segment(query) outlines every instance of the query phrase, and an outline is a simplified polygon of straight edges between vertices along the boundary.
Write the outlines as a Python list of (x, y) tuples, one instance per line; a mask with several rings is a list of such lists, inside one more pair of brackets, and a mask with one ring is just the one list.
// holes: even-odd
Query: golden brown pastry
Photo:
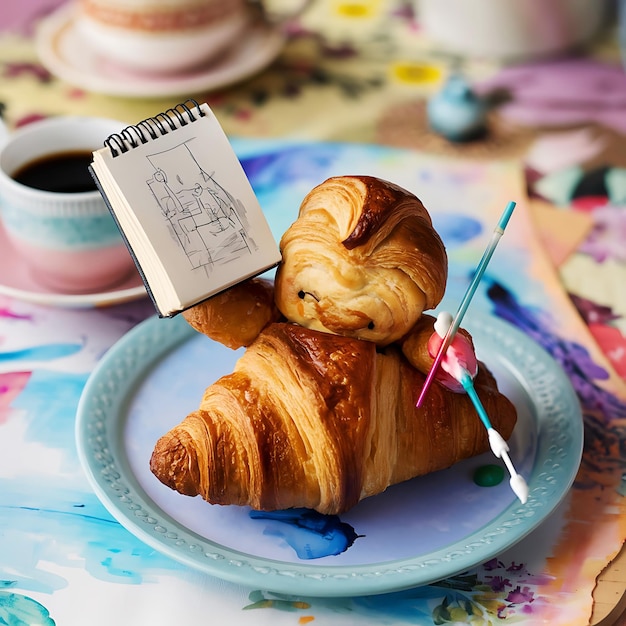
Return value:
[[(199, 495), (211, 503), (247, 505), (262, 510), (305, 507), (332, 514), (346, 511), (361, 499), (381, 492), (392, 484), (447, 467), (460, 460), (489, 450), (486, 432), (467, 395), (450, 391), (445, 372), (438, 375), (419, 410), (414, 406), (433, 359), (428, 350), (434, 319), (422, 311), (436, 307), (444, 294), (447, 277), (446, 251), (423, 204), (413, 194), (386, 181), (366, 176), (333, 177), (312, 190), (303, 201), (298, 218), (281, 239), (282, 260), (274, 285), (257, 279), (247, 281), (183, 313), (193, 328), (231, 347), (248, 346), (233, 371), (207, 388), (199, 408), (157, 441), (151, 460), (151, 471), (168, 486), (186, 495)], [(517, 421), (515, 407), (500, 393), (489, 370), (481, 362), (474, 385), (495, 427), (506, 440)], [(473, 349), (470, 336), (461, 329), (458, 335)]]
[(432, 226), (431, 218), (419, 199), (400, 187), (374, 177), (333, 177), (311, 191), (303, 200), (297, 221), (284, 233), (280, 243), (283, 259), (276, 276), (276, 302), (287, 319), (306, 327), (367, 340), (386, 345), (400, 338), (416, 323), (423, 311), (435, 307), (443, 297), (447, 278), (447, 258), (442, 241)]
[[(485, 431), (468, 398), (434, 384), (420, 410), (415, 408), (415, 400), (425, 377), (412, 367), (394, 345), (379, 353), (373, 343), (318, 332), (287, 323), (276, 323), (267, 328), (242, 356), (232, 372), (208, 387), (198, 409), (158, 441), (151, 459), (151, 470), (164, 484), (186, 495), (199, 495), (211, 503), (248, 505), (261, 511), (305, 506), (327, 514), (343, 513), (365, 497), (380, 493), (392, 484), (447, 467), (460, 460), (489, 450)], [(495, 427), (507, 439), (515, 423), (515, 408), (498, 392), (494, 379), (482, 365), (474, 384)]]
[(193, 328), (232, 349), (250, 345), (266, 325), (281, 318), (281, 314), (274, 302), (274, 282), (260, 278), (252, 278), (214, 296), (211, 300), (182, 312), (185, 319)]

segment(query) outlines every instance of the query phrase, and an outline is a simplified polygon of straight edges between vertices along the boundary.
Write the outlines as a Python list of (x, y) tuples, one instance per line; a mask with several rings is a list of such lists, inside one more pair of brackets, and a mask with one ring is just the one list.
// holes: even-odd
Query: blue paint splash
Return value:
[(51, 618), (48, 610), (42, 605), (33, 599), (23, 595), (9, 592), (0, 591), (0, 624), (4, 624), (12, 626), (55, 626), (55, 621)]
[(268, 520), (268, 525), (264, 531), (265, 535), (277, 537), (287, 542), (300, 559), (307, 560), (320, 558), (328, 556), (335, 556), (344, 552), (353, 545), (354, 541), (359, 537), (352, 526), (341, 521), (339, 517), (334, 515), (324, 515), (309, 509), (300, 508), (280, 511), (267, 512), (261, 511), (250, 511), (250, 518)]

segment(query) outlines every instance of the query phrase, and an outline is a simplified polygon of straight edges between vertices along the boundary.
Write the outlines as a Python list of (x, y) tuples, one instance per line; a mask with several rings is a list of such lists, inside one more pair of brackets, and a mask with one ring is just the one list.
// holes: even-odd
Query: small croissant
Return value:
[[(436, 307), (443, 295), (447, 276), (447, 259), (443, 245), (418, 197), (395, 185), (369, 176), (333, 177), (312, 190), (303, 201), (298, 218), (281, 239), (282, 261), (274, 282), (250, 279), (183, 313), (194, 329), (233, 348), (247, 346), (232, 372), (208, 386), (198, 408), (158, 440), (150, 460), (151, 470), (161, 482), (184, 495), (200, 496), (212, 504), (245, 505), (260, 511), (304, 507), (326, 514), (344, 513), (364, 498), (380, 493), (391, 485), (445, 468), (489, 449), (487, 435), (468, 396), (450, 390), (444, 374), (433, 384), (419, 410), (415, 403), (433, 359), (428, 347), (435, 319), (422, 311)], [(506, 440), (516, 424), (516, 408), (500, 391), (486, 364), (480, 363), (473, 383), (492, 423)], [(473, 347), (469, 333), (459, 329), (465, 340)]]

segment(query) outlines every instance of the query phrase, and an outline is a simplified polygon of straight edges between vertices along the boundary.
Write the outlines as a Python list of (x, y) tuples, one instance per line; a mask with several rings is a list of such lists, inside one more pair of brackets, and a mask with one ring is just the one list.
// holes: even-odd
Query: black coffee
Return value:
[(12, 176), (14, 180), (26, 186), (45, 191), (64, 193), (76, 193), (95, 190), (96, 186), (87, 168), (92, 163), (92, 151), (69, 151), (50, 154), (31, 161), (19, 168)]

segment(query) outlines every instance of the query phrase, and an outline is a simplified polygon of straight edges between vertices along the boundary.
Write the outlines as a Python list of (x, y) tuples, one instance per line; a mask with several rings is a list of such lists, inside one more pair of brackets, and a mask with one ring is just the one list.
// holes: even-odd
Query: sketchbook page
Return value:
[[(204, 116), (114, 157), (107, 146), (94, 154), (94, 168), (100, 178), (102, 165), (125, 199), (147, 241), (143, 248), (152, 247), (172, 283), (183, 308), (278, 263), (280, 254), (255, 194), (221, 126), (207, 105), (201, 105)], [(137, 244), (137, 237), (125, 232), (149, 284), (159, 280), (145, 257), (147, 251)], [(119, 213), (124, 210), (117, 201), (113, 209)]]

